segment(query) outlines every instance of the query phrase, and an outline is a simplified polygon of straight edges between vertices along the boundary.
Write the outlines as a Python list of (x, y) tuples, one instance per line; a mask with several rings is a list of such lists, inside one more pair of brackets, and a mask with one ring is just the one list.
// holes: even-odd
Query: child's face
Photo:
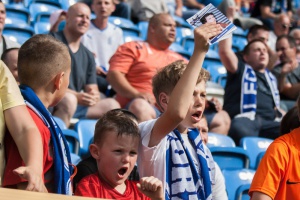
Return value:
[(194, 90), (192, 102), (191, 100), (190, 104), (189, 109), (187, 114), (185, 118), (180, 124), (178, 128), (182, 130), (179, 132), (183, 131), (188, 128), (197, 128), (200, 121), (205, 107), (206, 91), (206, 85), (204, 81), (202, 81), (196, 85)]
[(126, 135), (119, 136), (113, 131), (111, 131), (106, 133), (104, 141), (102, 142), (102, 146), (98, 146), (99, 159), (97, 159), (98, 170), (100, 177), (108, 183), (111, 187), (115, 188), (124, 186), (124, 182), (128, 177), (136, 164), (138, 147), (139, 142), (139, 138)]

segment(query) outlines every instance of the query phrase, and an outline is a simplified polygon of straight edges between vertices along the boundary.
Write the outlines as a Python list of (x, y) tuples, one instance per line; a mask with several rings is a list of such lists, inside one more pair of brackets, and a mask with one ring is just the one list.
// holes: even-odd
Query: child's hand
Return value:
[(213, 23), (208, 23), (204, 24), (194, 30), (194, 37), (195, 45), (194, 52), (197, 50), (203, 52), (204, 50), (206, 53), (209, 47), (209, 39), (221, 33), (222, 29), (222, 28), (219, 24)]
[(152, 176), (148, 177), (145, 177), (141, 178), (140, 183), (137, 184), (138, 189), (144, 194), (153, 200), (160, 200), (164, 199), (164, 196), (162, 182), (158, 179)]

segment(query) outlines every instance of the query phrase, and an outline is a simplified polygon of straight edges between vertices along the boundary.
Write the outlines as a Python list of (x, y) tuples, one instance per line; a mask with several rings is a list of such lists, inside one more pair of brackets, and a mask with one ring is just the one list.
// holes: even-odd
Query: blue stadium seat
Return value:
[(120, 27), (123, 31), (123, 35), (126, 36), (140, 36), (140, 30), (138, 28), (131, 20), (119, 17), (111, 16), (109, 18), (109, 22), (115, 24), (115, 25)]
[(57, 10), (62, 9), (60, 7), (56, 6), (43, 3), (34, 3), (36, 2), (33, 3), (29, 5), (29, 9), (31, 16), (31, 20), (33, 23), (37, 21), (37, 18), (38, 14), (47, 12), (51, 13)]
[(141, 21), (137, 23), (137, 26), (140, 31), (140, 37), (144, 39), (142, 40), (146, 40), (147, 38), (147, 34), (149, 22), (145, 21)]
[(184, 39), (184, 38), (189, 37), (193, 37), (193, 30), (189, 28), (181, 27), (176, 27), (176, 41), (174, 42), (181, 44), (182, 44), (182, 43)]
[(6, 24), (3, 31), (3, 35), (10, 37), (16, 38), (12, 40), (14, 40), (20, 44), (22, 44), (27, 40), (34, 35), (34, 29), (30, 26), (26, 24)]
[(248, 42), (246, 38), (244, 37), (233, 35), (232, 38), (232, 47), (235, 52), (240, 51), (242, 51), (247, 44)]
[(189, 36), (182, 39), (182, 45), (188, 52), (193, 53), (194, 47), (194, 38), (193, 36)]
[(185, 50), (180, 44), (176, 43), (172, 43), (172, 45), (168, 48), (171, 50), (180, 54), (184, 57), (189, 60), (191, 56), (191, 53)]
[(235, 143), (231, 137), (216, 133), (209, 132), (208, 135), (208, 141), (207, 145), (209, 148), (212, 147), (234, 147), (236, 146)]
[(241, 169), (239, 170), (222, 170), (223, 176), (224, 174), (226, 188), (229, 200), (249, 200), (250, 198), (247, 194), (248, 191), (254, 175), (256, 171), (249, 169)]
[(256, 169), (259, 162), (258, 157), (259, 154), (266, 151), (268, 147), (273, 141), (274, 140), (270, 139), (259, 137), (243, 137), (240, 141), (240, 146), (248, 152), (250, 160), (250, 168), (252, 169)]
[(264, 152), (260, 152), (257, 156), (256, 162), (255, 169), (257, 169), (260, 163), (266, 152), (267, 151), (262, 151)]
[(41, 12), (36, 14), (36, 18), (35, 23), (40, 22), (46, 22), (50, 23), (50, 20), (51, 12)]
[(35, 34), (47, 34), (50, 30), (50, 25), (51, 27), (50, 23), (46, 22), (37, 22), (34, 24), (34, 28)]
[(172, 16), (176, 23), (178, 27), (183, 27), (191, 29), (193, 29), (193, 27), (186, 21), (182, 18), (178, 16), (174, 15)]
[(249, 166), (249, 157), (247, 151), (240, 147), (211, 147), (209, 148), (211, 152), (215, 162), (217, 162), (220, 167), (221, 171), (223, 169), (239, 169), (248, 168)]
[(124, 36), (124, 42), (139, 41), (144, 41), (143, 38), (135, 36)]
[(70, 152), (73, 153), (78, 154), (79, 152), (79, 137), (77, 132), (73, 130), (69, 129), (63, 129), (62, 131), (68, 143)]
[(76, 154), (72, 153), (71, 154), (71, 161), (73, 165), (77, 165), (81, 160), (81, 157)]
[(60, 128), (62, 130), (67, 129), (66, 125), (62, 119), (58, 117), (54, 116), (53, 117), (54, 119), (57, 124)]
[(77, 133), (78, 133), (80, 145), (79, 155), (83, 158), (85, 158), (90, 155), (89, 150), (89, 145), (91, 140), (94, 136), (95, 125), (97, 121), (98, 120), (85, 119), (81, 119), (76, 123), (74, 128)]
[(14, 18), (19, 20), (27, 24), (30, 24), (30, 14), (29, 10), (22, 5), (20, 4), (8, 4), (10, 5), (5, 5), (6, 11), (6, 17), (9, 18), (13, 19)]
[(240, 27), (236, 26), (236, 28), (233, 32), (232, 31), (233, 35), (241, 36), (245, 38), (247, 37), (247, 31), (245, 31)]

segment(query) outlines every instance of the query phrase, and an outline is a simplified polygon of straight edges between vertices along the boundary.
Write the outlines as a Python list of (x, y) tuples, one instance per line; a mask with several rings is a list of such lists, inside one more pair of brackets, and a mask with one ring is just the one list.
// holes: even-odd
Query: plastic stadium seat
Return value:
[(239, 170), (222, 170), (225, 180), (226, 188), (229, 200), (249, 200), (250, 198), (247, 194), (248, 191), (254, 175), (256, 171), (249, 169), (243, 169)]
[(62, 131), (68, 143), (71, 154), (72, 153), (78, 154), (79, 152), (79, 137), (77, 132), (73, 130), (69, 129), (63, 129)]
[(189, 23), (182, 18), (174, 15), (172, 16), (176, 23), (177, 27), (183, 27), (191, 29), (193, 28)]
[(214, 133), (209, 132), (208, 135), (208, 141), (207, 145), (209, 148), (212, 147), (236, 147), (235, 143), (231, 137), (220, 134)]
[(147, 34), (149, 22), (145, 21), (141, 21), (137, 23), (137, 26), (140, 31), (140, 37), (144, 39), (142, 40), (146, 40), (147, 38)]
[(50, 23), (50, 20), (51, 12), (39, 12), (41, 13), (37, 13), (35, 23), (40, 22), (46, 22)]
[(235, 52), (236, 51), (242, 51), (247, 44), (248, 42), (246, 38), (244, 37), (233, 35), (232, 38), (232, 46)]
[(50, 23), (46, 22), (37, 22), (34, 24), (34, 28), (35, 34), (47, 34), (50, 30), (50, 25), (51, 27)]
[(233, 35), (243, 36), (245, 39), (247, 36), (247, 31), (245, 31), (240, 27), (236, 26), (236, 28), (233, 32)]
[(124, 36), (124, 42), (139, 41), (143, 41), (143, 38), (135, 36)]
[(76, 154), (72, 153), (71, 154), (71, 161), (73, 165), (77, 165), (81, 160), (81, 157)]
[(115, 24), (115, 25), (120, 27), (123, 31), (123, 35), (126, 36), (140, 36), (140, 30), (138, 28), (131, 20), (119, 17), (110, 16), (109, 18), (109, 22)]
[(191, 53), (193, 52), (194, 48), (194, 38), (193, 36), (189, 36), (182, 39), (182, 44), (185, 49)]
[(211, 147), (209, 148), (212, 154), (214, 161), (217, 162), (220, 167), (221, 171), (223, 169), (239, 169), (248, 168), (249, 166), (249, 157), (247, 151), (240, 147)]
[(80, 145), (79, 155), (83, 158), (84, 158), (90, 155), (89, 150), (89, 145), (91, 140), (94, 136), (95, 125), (97, 121), (98, 120), (84, 119), (80, 119), (75, 125), (75, 131), (78, 133)]
[(180, 44), (176, 43), (172, 43), (172, 45), (168, 48), (171, 50), (180, 54), (184, 57), (189, 60), (191, 56), (191, 53), (185, 50)]
[(34, 35), (34, 29), (30, 26), (26, 24), (6, 24), (3, 31), (3, 35), (5, 35), (9, 37), (16, 38), (11, 40), (14, 40), (20, 44), (22, 44), (27, 40)]
[(9, 18), (13, 19), (14, 18), (19, 20), (27, 24), (30, 24), (30, 13), (28, 9), (26, 8), (21, 4), (8, 4), (10, 5), (5, 5), (6, 11), (6, 17)]
[(240, 146), (248, 152), (250, 160), (250, 168), (252, 169), (256, 169), (258, 164), (260, 160), (258, 162), (258, 155), (261, 153), (266, 151), (268, 147), (273, 141), (274, 140), (270, 139), (259, 137), (243, 137), (240, 141)]
[(67, 129), (66, 125), (62, 119), (58, 117), (53, 116), (53, 117), (57, 124), (60, 128), (62, 130)]
[(255, 169), (257, 169), (262, 159), (266, 152), (267, 151), (262, 151), (264, 152), (261, 152), (257, 155)]
[(60, 7), (56, 6), (43, 3), (37, 3), (33, 2), (35, 3), (30, 4), (29, 9), (31, 16), (31, 21), (36, 23), (38, 14), (48, 12), (52, 13), (53, 12), (57, 10), (62, 9)]
[(176, 27), (176, 43), (182, 44), (184, 38), (189, 37), (193, 37), (193, 30), (189, 28), (181, 27)]

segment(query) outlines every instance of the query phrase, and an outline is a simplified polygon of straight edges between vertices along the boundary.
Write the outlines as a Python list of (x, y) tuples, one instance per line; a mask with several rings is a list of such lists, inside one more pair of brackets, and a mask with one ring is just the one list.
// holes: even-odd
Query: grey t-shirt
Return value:
[[(71, 58), (71, 70), (69, 88), (78, 92), (84, 90), (85, 85), (92, 84), (97, 84), (96, 76), (96, 72), (95, 61), (92, 53), (85, 47), (81, 44), (77, 52), (73, 53), (70, 49), (69, 46), (69, 51)], [(54, 33), (50, 33), (52, 36), (66, 44), (68, 46), (68, 42), (67, 41), (62, 31)]]

